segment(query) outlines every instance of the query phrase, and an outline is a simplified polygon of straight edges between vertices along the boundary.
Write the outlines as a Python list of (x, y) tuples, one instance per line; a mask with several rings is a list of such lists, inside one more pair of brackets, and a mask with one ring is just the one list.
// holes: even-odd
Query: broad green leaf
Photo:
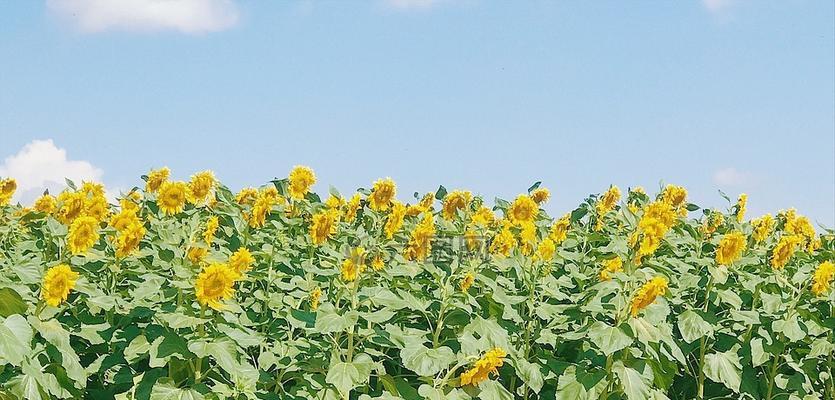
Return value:
[(479, 384), (480, 394), (479, 392), (478, 398), (482, 400), (513, 400), (514, 398), (512, 394), (501, 384), (493, 380), (488, 380)]
[(81, 366), (79, 357), (70, 344), (70, 335), (57, 320), (41, 321), (33, 317), (29, 317), (28, 321), (38, 332), (45, 339), (59, 350), (62, 358), (61, 363), (70, 378), (74, 380), (76, 387), (81, 388), (85, 385), (87, 378), (86, 370)]
[(326, 378), (326, 382), (336, 387), (343, 396), (347, 398), (349, 392), (360, 384), (360, 373), (352, 363), (341, 362), (331, 366), (328, 371)]
[(31, 343), (33, 336), (32, 330), (25, 318), (18, 314), (14, 314), (4, 319), (0, 325), (0, 360), (5, 360), (15, 366), (20, 366), (25, 357), (27, 357), (31, 351)]
[(596, 345), (603, 353), (605, 355), (610, 355), (628, 346), (632, 343), (632, 338), (621, 330), (620, 328), (608, 326), (608, 325), (599, 321), (592, 325), (588, 332), (588, 336), (592, 343)]
[(10, 389), (12, 394), (16, 396), (16, 398), (30, 400), (36, 400), (47, 399), (49, 398), (41, 389), (35, 377), (28, 375), (21, 375), (14, 377), (6, 384)]
[(752, 363), (754, 367), (761, 365), (767, 361), (770, 357), (769, 353), (765, 352), (763, 348), (763, 340), (760, 338), (756, 338), (751, 340), (750, 344), (751, 350)]
[(443, 346), (436, 349), (431, 349), (418, 342), (407, 343), (400, 353), (403, 364), (405, 367), (421, 376), (433, 376), (445, 369), (456, 360), (455, 354), (449, 347)]
[(317, 314), (314, 328), (317, 332), (324, 333), (331, 333), (344, 331), (355, 325), (358, 317), (357, 312), (347, 312), (344, 316), (337, 313), (333, 306), (327, 304), (320, 308)]
[(535, 393), (539, 393), (544, 384), (544, 377), (538, 365), (527, 361), (523, 359), (515, 360), (515, 365), (519, 376)]
[(14, 314), (24, 314), (27, 309), (27, 305), (16, 291), (11, 288), (5, 287), (7, 288), (0, 288), (0, 317), (7, 317)]
[(639, 340), (644, 343), (654, 343), (661, 340), (661, 334), (658, 327), (657, 327), (642, 317), (631, 318), (628, 323)]
[(197, 391), (190, 389), (175, 388), (171, 383), (159, 383), (154, 385), (150, 398), (152, 400), (201, 400), (205, 397)]
[(188, 316), (181, 313), (159, 313), (156, 315), (172, 329), (193, 328), (206, 323), (210, 320), (191, 316)]
[(774, 321), (772, 327), (775, 332), (781, 332), (785, 337), (791, 341), (798, 341), (806, 337), (806, 333), (804, 332), (799, 324), (797, 315), (795, 314), (787, 319)]
[(807, 356), (808, 358), (823, 357), (827, 356), (832, 353), (835, 349), (835, 344), (831, 342), (826, 338), (818, 338), (811, 344), (811, 348), (810, 352)]
[(684, 341), (690, 343), (705, 336), (710, 336), (714, 333), (713, 326), (706, 321), (696, 312), (692, 310), (687, 310), (679, 315), (677, 325)]
[(618, 361), (613, 365), (612, 369), (617, 376), (623, 391), (626, 395), (627, 399), (632, 400), (644, 400), (648, 398), (650, 393), (650, 387), (642, 374), (635, 370), (625, 366), (622, 362)]
[(144, 335), (139, 335), (134, 338), (124, 350), (124, 357), (129, 363), (133, 363), (140, 358), (145, 355), (149, 352), (151, 346)]
[(732, 350), (726, 352), (706, 354), (705, 356), (704, 374), (710, 379), (715, 382), (724, 384), (727, 387), (738, 393), (741, 381), (741, 366), (738, 355)]

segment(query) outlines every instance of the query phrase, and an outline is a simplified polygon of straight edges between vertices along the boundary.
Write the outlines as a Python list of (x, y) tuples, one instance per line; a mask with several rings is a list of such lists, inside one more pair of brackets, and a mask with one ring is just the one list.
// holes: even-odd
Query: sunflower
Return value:
[(508, 220), (515, 224), (520, 224), (526, 222), (533, 222), (537, 215), (539, 210), (538, 205), (528, 195), (519, 195), (510, 206), (507, 211), (507, 216)]
[(483, 357), (476, 361), (473, 367), (460, 375), (460, 381), (461, 385), (472, 385), (476, 386), (488, 379), (490, 374), (498, 374), (497, 368), (503, 366), (503, 361), (507, 354), (502, 348), (497, 347), (485, 353)]
[(70, 266), (64, 264), (60, 264), (49, 269), (44, 276), (41, 291), (41, 296), (48, 305), (56, 307), (67, 300), (69, 293), (75, 286), (79, 274), (71, 270)]
[(385, 211), (389, 209), (396, 194), (396, 183), (390, 178), (386, 178), (384, 179), (380, 179), (374, 182), (372, 192), (369, 197), (369, 205), (372, 210), (377, 211)]
[(137, 249), (146, 231), (141, 222), (133, 222), (120, 231), (117, 238), (117, 244), (116, 255), (121, 258), (129, 255)]
[(208, 250), (204, 247), (195, 246), (189, 248), (186, 255), (188, 260), (195, 264), (201, 264), (205, 258), (208, 254)]
[(236, 273), (238, 277), (242, 276), (244, 273), (250, 270), (252, 265), (255, 261), (254, 257), (251, 254), (245, 247), (241, 247), (230, 256), (229, 260), (227, 265)]
[(199, 204), (208, 201), (216, 185), (216, 180), (212, 171), (206, 170), (192, 175), (188, 185), (187, 198), (190, 203), (195, 204)]
[(516, 242), (509, 225), (506, 225), (493, 239), (489, 247), (490, 253), (497, 255), (508, 256), (512, 250)]
[(472, 285), (474, 283), (475, 277), (472, 273), (473, 272), (467, 272), (463, 278), (462, 279), (459, 286), (462, 292), (467, 292), (468, 290)]
[(58, 195), (57, 200), (58, 211), (56, 216), (58, 220), (64, 224), (68, 225), (72, 223), (74, 219), (84, 214), (86, 195), (81, 192), (63, 191)]
[(346, 282), (350, 282), (355, 281), (358, 277), (365, 269), (365, 249), (362, 247), (357, 247), (351, 251), (349, 257), (344, 260), (342, 264), (341, 273), (342, 279)]
[(349, 223), (354, 221), (357, 215), (357, 213), (361, 205), (361, 197), (358, 193), (353, 195), (349, 201), (347, 202), (346, 209), (344, 216), (344, 221), (349, 222)]
[(201, 305), (208, 306), (216, 310), (221, 310), (224, 306), (219, 302), (223, 299), (230, 299), (234, 294), (233, 286), (236, 278), (236, 273), (225, 264), (214, 263), (204, 268), (198, 276), (195, 285), (196, 298)]
[(173, 215), (182, 212), (185, 206), (188, 189), (188, 186), (183, 182), (174, 182), (166, 181), (160, 186), (157, 201), (159, 208), (167, 215)]
[(471, 217), (471, 222), (478, 226), (485, 227), (495, 222), (495, 215), (492, 210), (482, 205), (478, 209)]
[(216, 216), (211, 216), (206, 223), (206, 227), (204, 231), (203, 236), (205, 243), (209, 246), (211, 246), (214, 240), (216, 231), (217, 231), (219, 224), (219, 218)]
[(167, 181), (170, 175), (170, 170), (166, 167), (164, 167), (159, 169), (150, 171), (147, 178), (146, 185), (146, 192), (154, 193), (158, 191), (163, 183)]
[(738, 200), (736, 206), (736, 216), (737, 222), (741, 223), (743, 220), (746, 212), (747, 198), (747, 194), (743, 193), (739, 195)]
[(47, 214), (51, 214), (56, 211), (56, 206), (57, 202), (55, 197), (48, 194), (44, 194), (37, 199), (34, 203), (34, 209), (40, 212)]
[(312, 291), (311, 291), (309, 295), (309, 299), (310, 309), (314, 311), (317, 310), (320, 302), (320, 299), (322, 295), (322, 290), (318, 287), (317, 287)]
[(551, 195), (550, 196), (550, 191), (546, 188), (537, 188), (530, 193), (530, 196), (533, 201), (539, 205), (543, 204), (549, 200)]
[(621, 193), (618, 187), (613, 185), (601, 196), (597, 203), (595, 207), (598, 214), (598, 218), (600, 218), (607, 213), (612, 210), (620, 199)]
[(373, 259), (371, 263), (372, 270), (379, 271), (385, 268), (385, 264), (381, 256), (377, 254)]
[(412, 260), (423, 261), (428, 255), (431, 248), (431, 242), (435, 234), (434, 217), (431, 213), (427, 213), (417, 225), (413, 231), (404, 255), (407, 260)]
[(611, 279), (611, 274), (621, 271), (623, 268), (623, 260), (619, 257), (615, 257), (610, 259), (603, 261), (603, 267), (599, 274), (599, 278), (602, 282)]
[(310, 227), (310, 235), (314, 244), (319, 245), (323, 244), (330, 236), (336, 232), (337, 214), (332, 210), (328, 210), (313, 215), (312, 223)]
[(235, 198), (235, 202), (242, 205), (251, 205), (255, 200), (258, 196), (258, 190), (252, 187), (244, 188), (237, 193)]
[(407, 210), (406, 206), (399, 202), (395, 201), (391, 212), (387, 218), (386, 222), (384, 226), (384, 231), (387, 239), (392, 239), (397, 231), (402, 227), (405, 215)]
[(140, 221), (134, 209), (123, 209), (119, 212), (112, 216), (109, 222), (109, 225), (118, 231), (122, 231), (124, 229), (128, 226), (135, 223), (139, 223)]
[(570, 214), (567, 213), (553, 224), (550, 230), (549, 234), (549, 238), (557, 245), (561, 244), (567, 237), (568, 230), (570, 227)]
[(668, 287), (668, 281), (663, 277), (654, 277), (640, 288), (631, 302), (630, 313), (633, 317), (637, 317), (641, 310), (645, 308), (654, 302), (657, 296), (665, 294)]
[(738, 259), (745, 248), (747, 243), (747, 238), (740, 232), (732, 232), (723, 236), (721, 240), (715, 256), (717, 262), (721, 265), (729, 265)]
[(536, 255), (538, 259), (547, 262), (551, 260), (554, 255), (556, 250), (556, 246), (554, 242), (549, 238), (545, 238), (540, 242), (538, 246)]
[(787, 234), (782, 236), (777, 244), (772, 251), (772, 255), (770, 264), (775, 271), (784, 268), (793, 255), (798, 245), (802, 242), (802, 238), (796, 235), (791, 235)]
[(449, 193), (444, 197), (443, 201), (442, 210), (443, 218), (447, 220), (452, 220), (456, 217), (458, 210), (464, 210), (468, 207), (471, 200), (472, 200), (472, 196), (471, 192), (467, 191), (456, 190)]
[(771, 214), (766, 214), (750, 222), (755, 231), (751, 235), (756, 243), (762, 242), (771, 232), (774, 228), (774, 218), (771, 217)]
[(297, 165), (291, 171), (289, 175), (289, 192), (291, 197), (297, 199), (303, 199), (309, 191), (311, 187), (316, 181), (316, 177), (314, 172), (310, 167)]
[(17, 188), (17, 184), (15, 179), (9, 178), (0, 179), (0, 206), (3, 206), (9, 204), (12, 197)]
[(99, 223), (94, 217), (82, 216), (74, 220), (71, 225), (67, 237), (67, 246), (72, 254), (81, 254), (86, 252), (99, 240)]
[(830, 289), (832, 280), (835, 276), (835, 265), (831, 262), (827, 261), (820, 264), (817, 268), (813, 276), (811, 290), (815, 295), (819, 296), (825, 293)]

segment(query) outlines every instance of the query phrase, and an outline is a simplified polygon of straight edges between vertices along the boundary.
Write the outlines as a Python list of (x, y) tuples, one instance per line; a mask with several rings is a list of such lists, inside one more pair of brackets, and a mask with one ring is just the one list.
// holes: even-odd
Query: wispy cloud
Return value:
[(177, 31), (188, 34), (197, 34), (224, 30), (235, 26), (240, 18), (236, 4), (231, 0), (47, 0), (48, 9), (67, 20), (82, 32), (91, 33), (110, 31), (150, 32), (157, 31)]
[(733, 187), (743, 185), (750, 183), (751, 178), (749, 174), (739, 171), (732, 167), (716, 170), (713, 175), (713, 183), (721, 187)]
[(735, 3), (735, 0), (702, 0), (702, 3), (706, 9), (712, 13), (717, 14), (723, 12)]
[(441, 2), (441, 0), (384, 0), (386, 5), (392, 8), (404, 10), (425, 9), (431, 8)]
[(18, 188), (14, 199), (25, 204), (29, 203), (42, 194), (47, 189), (52, 193), (56, 193), (66, 187), (65, 178), (72, 180), (78, 183), (82, 181), (100, 181), (104, 172), (87, 161), (68, 159), (66, 150), (58, 147), (51, 140), (35, 140), (27, 144), (16, 154), (7, 157), (0, 166), (0, 176), (15, 178), (18, 184)]

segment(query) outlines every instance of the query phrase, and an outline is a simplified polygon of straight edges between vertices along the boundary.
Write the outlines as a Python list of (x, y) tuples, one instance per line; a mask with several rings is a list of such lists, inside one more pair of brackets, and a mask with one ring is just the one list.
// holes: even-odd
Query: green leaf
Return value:
[(42, 337), (57, 348), (61, 354), (62, 359), (61, 363), (67, 373), (67, 376), (75, 381), (78, 388), (83, 388), (86, 383), (87, 375), (85, 369), (81, 366), (79, 357), (70, 344), (70, 335), (57, 320), (41, 321), (34, 317), (29, 317), (28, 321), (38, 332)]
[(536, 182), (528, 188), (527, 192), (530, 193), (540, 187), (542, 182), (540, 181), (538, 181)]
[(705, 355), (704, 374), (710, 379), (715, 382), (724, 384), (727, 387), (738, 393), (741, 382), (741, 366), (738, 355), (732, 350), (726, 352), (709, 354)]
[(202, 394), (194, 390), (177, 388), (171, 383), (162, 383), (158, 382), (154, 386), (150, 396), (150, 400), (201, 400), (204, 398)]
[(770, 357), (769, 353), (765, 352), (763, 346), (763, 340), (760, 338), (756, 338), (750, 341), (752, 363), (754, 367), (764, 364)]
[(586, 387), (577, 380), (577, 376), (574, 374), (573, 367), (567, 369), (565, 373), (560, 376), (557, 382), (557, 393), (556, 400), (575, 400), (587, 398)]
[(16, 291), (7, 287), (5, 288), (0, 288), (0, 317), (7, 317), (14, 314), (24, 314), (27, 309), (27, 305)]
[(713, 335), (713, 326), (702, 318), (698, 313), (692, 310), (687, 310), (679, 315), (677, 325), (680, 332), (685, 342), (690, 343), (707, 335)]
[(619, 328), (610, 326), (600, 321), (596, 321), (591, 327), (588, 332), (589, 339), (602, 351), (604, 355), (608, 356), (628, 346), (632, 343), (632, 338)]
[(644, 343), (654, 343), (661, 340), (661, 333), (658, 327), (654, 325), (641, 316), (637, 318), (631, 318), (628, 323), (639, 340)]
[(451, 363), (455, 362), (456, 358), (453, 352), (449, 347), (443, 346), (436, 349), (430, 349), (418, 342), (412, 342), (406, 344), (400, 353), (403, 364), (405, 367), (421, 376), (433, 376), (437, 374), (448, 367)]
[(331, 366), (326, 377), (326, 382), (332, 385), (346, 398), (348, 397), (350, 391), (359, 385), (360, 381), (360, 374), (357, 368), (352, 363), (341, 362)]
[(191, 316), (188, 316), (181, 313), (159, 313), (155, 315), (166, 323), (171, 329), (189, 328), (193, 328), (206, 323), (210, 320)]
[(357, 312), (349, 312), (344, 315), (339, 315), (336, 311), (333, 306), (329, 304), (325, 304), (318, 310), (314, 327), (315, 330), (321, 333), (331, 333), (344, 331), (351, 327), (356, 323), (358, 316)]
[(124, 357), (129, 363), (133, 363), (143, 356), (148, 354), (151, 346), (144, 335), (137, 335), (124, 350)]
[(30, 400), (39, 400), (48, 398), (45, 393), (43, 393), (35, 377), (30, 375), (20, 375), (13, 378), (5, 384), (11, 388), (11, 393), (17, 397), (15, 398)]
[(447, 189), (442, 185), (440, 185), (436, 192), (435, 197), (437, 200), (441, 200), (445, 197), (447, 193)]
[(539, 393), (544, 384), (544, 377), (538, 365), (519, 358), (515, 363), (518, 375), (535, 393)]
[(774, 321), (772, 327), (775, 332), (780, 332), (791, 341), (799, 341), (806, 337), (806, 333), (801, 329), (796, 313), (787, 319)]
[[(0, 360), (5, 360), (15, 366), (20, 366), (25, 357), (28, 356), (31, 350), (31, 343), (33, 336), (32, 329), (24, 318), (18, 314), (14, 314), (4, 319), (0, 325)], [(4, 364), (0, 361), (0, 365)]]
[(644, 379), (643, 375), (637, 371), (631, 368), (625, 366), (622, 362), (619, 361), (614, 364), (612, 369), (617, 376), (623, 391), (626, 395), (627, 399), (632, 400), (644, 400), (648, 398), (650, 394), (650, 387)]
[(493, 380), (488, 380), (479, 384), (480, 394), (479, 392), (478, 398), (482, 400), (514, 400), (513, 395), (503, 386), (499, 383)]

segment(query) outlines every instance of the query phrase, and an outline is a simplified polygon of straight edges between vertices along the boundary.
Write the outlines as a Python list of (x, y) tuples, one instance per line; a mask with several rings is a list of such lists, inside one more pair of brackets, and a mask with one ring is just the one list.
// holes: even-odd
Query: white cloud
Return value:
[(6, 158), (0, 168), (0, 176), (15, 178), (18, 184), (18, 189), (15, 195), (15, 201), (19, 201), (24, 204), (29, 204), (47, 189), (54, 194), (59, 192), (66, 187), (65, 178), (72, 180), (77, 183), (84, 181), (100, 182), (104, 172), (87, 161), (75, 160), (68, 160), (66, 150), (56, 147), (52, 140), (35, 140), (27, 144), (16, 154)]
[(385, 0), (385, 2), (388, 6), (393, 8), (406, 10), (413, 9), (427, 9), (437, 4), (440, 0)]
[(46, 0), (49, 9), (69, 21), (83, 32), (92, 33), (112, 30), (141, 32), (171, 30), (189, 34), (196, 34), (222, 30), (230, 28), (238, 22), (239, 16), (238, 10), (233, 0)]
[(707, 10), (714, 14), (723, 12), (731, 6), (736, 0), (702, 0), (702, 3)]
[(747, 173), (741, 172), (732, 167), (728, 167), (716, 171), (713, 175), (713, 183), (722, 187), (730, 187), (743, 185), (750, 182), (750, 177)]

